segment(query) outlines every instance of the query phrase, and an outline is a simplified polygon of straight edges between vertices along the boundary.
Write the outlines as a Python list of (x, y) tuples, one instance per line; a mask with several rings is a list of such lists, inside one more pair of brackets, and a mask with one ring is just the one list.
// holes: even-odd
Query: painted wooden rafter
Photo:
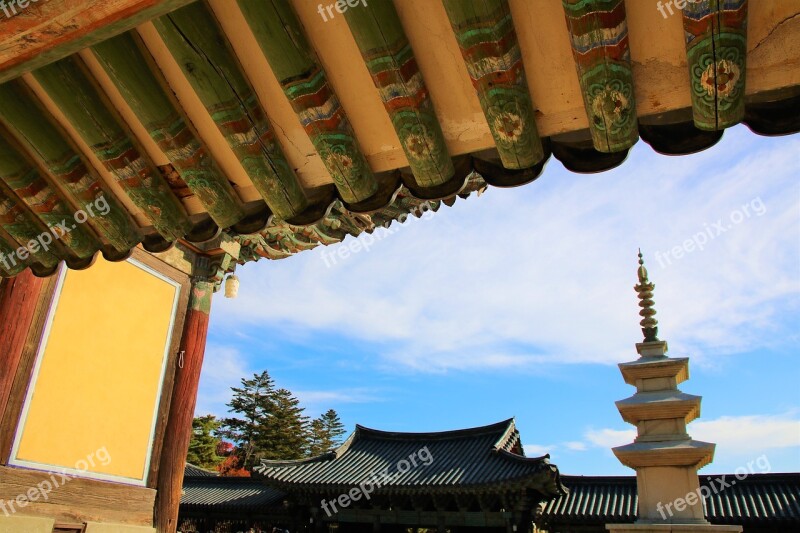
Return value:
[(507, 0), (489, 0), (478, 2), (470, 0), (445, 0), (444, 5), (468, 72), (496, 145), (503, 167), (510, 169), (524, 169), (532, 167), (546, 158), (534, 117), (534, 108), (528, 87), (520, 49)]
[(342, 199), (348, 204), (356, 204), (369, 198), (378, 191), (378, 183), (361, 151), (349, 121), (326, 75), (306, 37), (303, 29), (289, 2), (285, 0), (238, 0), (238, 4), (259, 45), (306, 132), (310, 138), (332, 178)]
[[(308, 201), (301, 185), (288, 162), (252, 87), (242, 71), (238, 60), (208, 6), (201, 1), (152, 21), (168, 48), (255, 186), (274, 214), (280, 218), (288, 218), (298, 215), (307, 207)], [(96, 48), (98, 54), (107, 60), (115, 55), (117, 59), (131, 54), (127, 49), (130, 45), (120, 41), (112, 52), (107, 42)], [(123, 75), (121, 65), (116, 68), (118, 75)], [(140, 63), (139, 68), (145, 71), (145, 63)], [(143, 93), (141, 99), (150, 93)]]
[(105, 239), (120, 256), (125, 255), (142, 240), (141, 233), (125, 208), (96, 174), (83, 160), (79, 154), (50, 120), (24, 85), (19, 80), (0, 85), (0, 119), (15, 135), (25, 148), (41, 162), (53, 180), (69, 193), (74, 204), (88, 213), (96, 211), (95, 203), (100, 197), (104, 198), (109, 207), (108, 213), (88, 218), (87, 223)]
[[(69, 57), (35, 71), (34, 76), (109, 172), (113, 175), (126, 194), (165, 239), (174, 241), (189, 233), (191, 226), (185, 210), (154, 163), (140, 150), (106, 106), (100, 94), (82, 69), (77, 57)], [(210, 212), (214, 212), (213, 205), (204, 204)], [(204, 194), (205, 189), (197, 188)]]
[[(0, 186), (0, 226), (20, 244), (19, 249), (23, 254), (16, 253), (3, 257), (0, 261), (5, 266), (13, 268), (14, 264), (29, 254), (31, 258), (46, 268), (51, 268), (58, 264), (59, 259), (47, 250), (43, 249), (36, 239), (42, 234), (42, 230), (37, 222), (5, 187)], [(34, 243), (33, 247), (28, 247), (28, 243)]]
[(132, 32), (115, 37), (92, 48), (94, 55), (158, 147), (167, 157), (186, 186), (205, 207), (216, 224), (221, 227), (228, 227), (240, 221), (244, 216), (242, 206), (233, 188), (212, 158), (207, 149), (173, 100), (165, 89), (166, 83), (158, 78), (159, 73), (148, 53), (140, 46), (138, 37)]
[(345, 11), (345, 17), (400, 141), (417, 184), (422, 187), (431, 187), (443, 184), (453, 177), (455, 170), (449, 156), (440, 125), (423, 78), (394, 6), (391, 0), (373, 0), (367, 5)]
[(60, 194), (20, 152), (13, 147), (13, 141), (6, 132), (0, 131), (0, 179), (27, 207), (54, 235), (59, 235), (58, 242), (66, 248), (70, 254), (79, 259), (87, 259), (93, 256), (101, 246), (99, 241), (83, 226), (77, 226), (66, 234), (61, 230), (74, 216), (74, 211)]
[(690, 75), (694, 125), (701, 130), (721, 130), (739, 123), (745, 116), (745, 100), (748, 0), (705, 0), (701, 2), (688, 2), (682, 11), (687, 58)]
[(595, 149), (601, 152), (619, 152), (629, 149), (638, 139), (638, 128), (625, 5), (623, 0), (563, 0), (563, 6), (590, 129)]

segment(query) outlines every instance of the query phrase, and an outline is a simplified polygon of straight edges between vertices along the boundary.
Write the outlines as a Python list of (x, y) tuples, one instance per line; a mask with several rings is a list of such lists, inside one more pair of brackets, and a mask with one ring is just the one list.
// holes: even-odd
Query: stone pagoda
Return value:
[(658, 330), (653, 298), (654, 283), (650, 283), (640, 250), (639, 254), (638, 283), (634, 288), (638, 294), (644, 341), (636, 344), (639, 357), (636, 361), (619, 364), (625, 382), (637, 388), (635, 395), (615, 403), (624, 421), (637, 426), (638, 434), (633, 443), (614, 448), (613, 451), (621, 463), (636, 470), (638, 495), (638, 520), (633, 524), (606, 525), (607, 529), (614, 532), (660, 533), (671, 532), (742, 532), (742, 526), (713, 526), (705, 519), (702, 496), (697, 471), (713, 460), (715, 444), (693, 440), (686, 430), (687, 424), (700, 416), (701, 397), (685, 393), (678, 389), (678, 385), (689, 378), (688, 358), (672, 358), (667, 356), (667, 342), (657, 339)]

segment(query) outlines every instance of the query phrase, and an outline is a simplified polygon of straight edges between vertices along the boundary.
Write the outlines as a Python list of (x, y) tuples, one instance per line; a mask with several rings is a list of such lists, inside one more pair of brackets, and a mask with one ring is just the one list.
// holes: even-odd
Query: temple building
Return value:
[[(178, 530), (184, 533), (233, 532), (255, 530), (270, 532), (275, 528), (308, 533), (316, 530), (315, 524), (303, 519), (316, 506), (318, 514), (323, 493), (310, 491), (302, 496), (303, 505), (296, 505), (290, 494), (266, 485), (261, 478), (220, 478), (214, 473), (187, 466), (181, 503)], [(739, 481), (734, 473), (724, 475), (703, 473), (700, 478), (705, 519), (712, 525), (741, 525), (744, 533), (783, 533), (800, 530), (800, 473), (751, 474)], [(633, 524), (638, 518), (637, 478), (630, 476), (584, 476), (562, 475), (559, 479), (568, 492), (537, 507), (531, 517), (531, 532), (568, 533), (605, 533), (607, 524)], [(356, 525), (355, 529), (363, 530), (363, 526), (349, 522), (339, 523), (334, 519), (323, 523), (327, 532), (345, 531)], [(405, 514), (410, 517), (423, 518), (429, 521), (422, 529), (435, 530), (439, 521), (434, 511), (423, 515)], [(736, 484), (720, 491), (720, 481), (738, 480)], [(396, 529), (396, 522), (382, 528)], [(392, 513), (387, 510), (382, 514), (389, 517)], [(454, 528), (444, 527), (452, 532)]]
[(524, 455), (519, 434), (512, 419), (488, 426), (435, 433), (395, 433), (359, 427), (341, 447), (322, 456), (300, 461), (264, 461), (253, 470), (267, 484), (286, 493), (293, 504), (300, 507), (299, 523), (313, 523), (315, 531), (327, 531), (331, 528), (357, 532), (404, 532), (410, 529), (436, 527), (440, 530), (463, 531), (475, 528), (498, 532), (526, 532), (538, 506), (567, 493), (557, 468), (549, 462), (549, 457), (529, 458)]
[[(236, 267), (263, 259), (265, 263), (351, 238), (477, 197), (488, 188), (530, 186), (555, 160), (574, 173), (602, 172), (621, 166), (640, 139), (658, 153), (679, 157), (715, 146), (726, 129), (741, 123), (762, 137), (800, 132), (800, 6), (797, 2), (730, 0), (673, 3), (656, 0), (345, 0), (318, 5), (306, 0), (19, 0), (0, 2), (0, 503), (0, 532), (173, 533), (177, 530), (185, 464), (214, 293), (236, 294)], [(472, 471), (462, 494), (434, 475), (442, 464), (412, 471), (431, 487), (429, 496), (392, 482), (374, 492), (388, 513), (386, 527), (468, 527), (466, 516), (491, 528), (519, 529), (542, 503), (564, 497), (558, 471), (544, 459), (524, 458), (510, 421), (501, 425), (451, 432), (448, 437), (479, 463), (498, 466), (499, 472)], [(650, 474), (639, 477), (639, 493), (671, 468), (684, 469), (672, 489), (692, 485), (690, 474), (710, 458), (708, 445), (679, 445), (699, 400), (675, 391), (686, 370), (679, 360), (664, 360), (667, 345), (650, 345), (622, 373), (638, 394), (619, 406), (623, 418), (639, 427), (637, 442), (617, 452), (623, 462)], [(311, 513), (310, 503), (290, 500), (309, 487), (305, 471), (350, 465), (360, 448), (390, 441), (382, 432), (360, 428), (342, 454), (295, 465), (264, 464), (263, 480), (289, 496), (281, 520)], [(363, 529), (381, 512), (356, 501), (334, 514)], [(671, 400), (662, 425), (649, 388)], [(417, 443), (442, 456), (434, 435), (426, 435)], [(313, 528), (339, 524), (317, 510)], [(686, 519), (706, 526), (696, 501)], [(336, 488), (357, 480), (342, 470)], [(474, 442), (492, 441), (482, 453)], [(385, 450), (383, 461), (401, 460)]]

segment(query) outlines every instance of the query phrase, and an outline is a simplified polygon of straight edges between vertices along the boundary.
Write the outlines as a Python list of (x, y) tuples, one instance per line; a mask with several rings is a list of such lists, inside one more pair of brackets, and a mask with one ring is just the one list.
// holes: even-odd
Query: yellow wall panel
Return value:
[(87, 476), (144, 484), (148, 467), (156, 414), (180, 286), (133, 260), (117, 263), (100, 260), (88, 270), (62, 273), (61, 289), (48, 322), (49, 327), (38, 356), (33, 385), (29, 391), (20, 428), (15, 443), (13, 464), (35, 468), (85, 470)]

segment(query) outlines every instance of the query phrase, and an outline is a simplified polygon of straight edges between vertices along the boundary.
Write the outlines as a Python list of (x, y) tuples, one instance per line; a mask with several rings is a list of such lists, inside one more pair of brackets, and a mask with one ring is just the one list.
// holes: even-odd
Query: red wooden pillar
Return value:
[(155, 522), (158, 533), (172, 533), (176, 532), (185, 461), (191, 436), (193, 418), (208, 329), (213, 283), (204, 280), (200, 281), (193, 279), (188, 311), (186, 317), (180, 348), (183, 352), (182, 363), (176, 370), (169, 412), (158, 473), (157, 496), (155, 510)]
[[(45, 279), (35, 277), (28, 269), (13, 278), (3, 279), (0, 285), (0, 423), (4, 433), (11, 430), (17, 420), (9, 420), (19, 413), (8, 411), (14, 381), (17, 375), (32, 325), (41, 299), (46, 296), (48, 283)], [(0, 447), (0, 464), (5, 464), (8, 458), (6, 454), (6, 442), (1, 442)], [(5, 435), (0, 441), (10, 441), (10, 435)]]

